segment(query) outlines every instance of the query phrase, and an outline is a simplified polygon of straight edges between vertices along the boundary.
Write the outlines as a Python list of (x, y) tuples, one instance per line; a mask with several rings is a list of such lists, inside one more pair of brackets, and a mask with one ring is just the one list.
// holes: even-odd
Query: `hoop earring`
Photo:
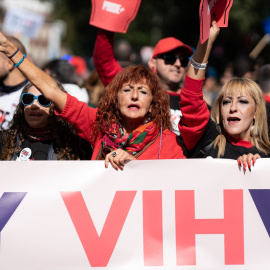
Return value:
[(254, 125), (252, 125), (252, 127), (250, 129), (250, 136), (253, 137), (254, 135)]
[(222, 132), (220, 124), (217, 124), (216, 126), (216, 130), (217, 130), (219, 134), (222, 134)]
[(253, 119), (253, 124), (250, 129), (250, 136), (253, 137), (254, 135), (254, 131), (255, 119)]

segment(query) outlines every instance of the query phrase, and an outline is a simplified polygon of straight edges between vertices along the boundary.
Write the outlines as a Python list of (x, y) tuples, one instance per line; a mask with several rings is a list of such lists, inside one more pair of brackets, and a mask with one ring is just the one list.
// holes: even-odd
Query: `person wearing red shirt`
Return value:
[(0, 51), (9, 56), (14, 64), (47, 99), (54, 103), (58, 115), (63, 119), (69, 122), (81, 137), (91, 142), (94, 149), (92, 159), (105, 159), (105, 168), (110, 163), (116, 170), (124, 168), (125, 162), (137, 159), (175, 159), (186, 158), (183, 154), (182, 148), (171, 128), (168, 97), (166, 91), (162, 89), (158, 77), (150, 70), (142, 65), (128, 67), (120, 72), (116, 76), (106, 88), (105, 94), (100, 101), (98, 109), (88, 107), (86, 103), (78, 101), (76, 98), (62, 91), (54, 80), (47, 74), (41, 70), (30, 61), (19, 50), (14, 54), (16, 47), (0, 32)]
[(224, 84), (218, 95), (216, 100), (211, 109), (211, 116), (203, 97), (202, 91), (208, 59), (212, 47), (215, 40), (219, 33), (219, 28), (214, 20), (210, 29), (209, 39), (204, 44), (198, 43), (197, 48), (189, 66), (182, 91), (180, 105), (183, 115), (179, 123), (179, 128), (187, 148), (194, 157), (205, 157), (238, 159), (239, 163), (250, 168), (257, 158), (264, 157), (268, 157), (270, 152), (270, 144), (267, 131), (266, 111), (264, 98), (260, 87), (253, 80), (246, 78), (233, 78)]

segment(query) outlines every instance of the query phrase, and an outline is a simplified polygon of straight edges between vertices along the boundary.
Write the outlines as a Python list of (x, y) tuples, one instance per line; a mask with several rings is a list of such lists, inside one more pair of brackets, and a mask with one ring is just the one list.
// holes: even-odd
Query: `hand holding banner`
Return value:
[(233, 0), (201, 0), (200, 7), (200, 13), (199, 11), (200, 19), (200, 41), (202, 45), (208, 38), (210, 29), (211, 21), (211, 19), (214, 15), (214, 17), (217, 22), (217, 26), (220, 27), (227, 27), (228, 25), (229, 11), (233, 3)]
[(122, 33), (126, 33), (127, 30), (130, 23), (135, 17), (140, 6), (141, 0), (128, 0), (130, 1), (122, 0), (92, 0), (92, 10), (89, 24), (109, 31)]

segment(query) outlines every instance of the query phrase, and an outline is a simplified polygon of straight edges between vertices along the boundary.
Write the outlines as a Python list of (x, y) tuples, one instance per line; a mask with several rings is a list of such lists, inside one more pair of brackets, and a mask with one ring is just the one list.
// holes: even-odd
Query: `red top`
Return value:
[[(80, 136), (91, 143), (94, 149), (93, 150), (92, 160), (95, 160), (99, 151), (101, 147), (101, 135), (94, 141), (89, 139), (91, 135), (96, 119), (97, 109), (89, 107), (86, 103), (78, 101), (76, 98), (68, 94), (67, 95), (67, 101), (63, 110), (61, 113), (55, 111), (56, 115), (60, 116), (64, 120), (70, 123), (73, 127), (79, 136)], [(161, 148), (160, 155), (160, 159), (184, 159), (185, 157), (181, 146), (177, 139), (177, 136), (170, 130), (167, 129), (162, 132)], [(159, 152), (160, 146), (160, 136), (136, 159), (141, 160), (145, 160), (158, 159)]]
[(204, 79), (198, 80), (193, 79), (186, 75), (183, 88), (182, 88), (180, 96), (181, 98), (180, 103), (180, 107), (182, 115), (179, 125), (180, 134), (182, 135), (183, 139), (188, 150), (191, 150), (195, 146), (202, 136), (205, 131), (210, 115), (207, 105), (203, 98), (203, 94), (202, 89), (204, 83)]
[[(203, 98), (203, 94), (202, 90), (204, 79), (198, 80), (193, 79), (186, 75), (184, 85), (181, 91), (180, 98), (181, 96), (180, 106), (182, 113), (182, 117), (179, 123), (179, 129), (188, 150), (193, 149), (204, 133), (206, 129), (209, 120), (210, 114), (206, 103)], [(247, 141), (234, 139), (230, 137), (226, 137), (227, 141), (237, 146), (242, 146), (246, 148), (250, 148), (254, 146), (251, 142)]]
[(264, 98), (266, 102), (270, 104), (270, 96), (266, 94), (264, 94)]
[(120, 66), (115, 57), (113, 49), (113, 45), (114, 33), (105, 30), (99, 29), (96, 40), (94, 49), (93, 56), (94, 65), (105, 87), (109, 84), (112, 80), (123, 68)]

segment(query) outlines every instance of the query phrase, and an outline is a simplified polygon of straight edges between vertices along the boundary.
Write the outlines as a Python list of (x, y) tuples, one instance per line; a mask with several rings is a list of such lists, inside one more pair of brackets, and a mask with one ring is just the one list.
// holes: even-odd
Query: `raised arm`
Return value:
[(209, 39), (202, 45), (199, 40), (194, 56), (188, 69), (183, 88), (182, 87), (181, 93), (180, 110), (181, 108), (182, 115), (181, 119), (179, 123), (179, 127), (180, 133), (183, 139), (188, 150), (192, 150), (204, 133), (206, 129), (209, 120), (210, 114), (206, 103), (203, 98), (203, 94), (202, 90), (205, 76), (206, 68), (209, 56), (214, 42), (219, 33), (219, 28), (214, 20), (213, 22), (210, 31)]
[[(212, 25), (210, 29), (209, 39), (202, 44), (201, 45), (200, 41), (198, 42), (195, 53), (194, 54), (193, 59), (195, 62), (203, 65), (208, 63), (208, 59), (214, 43), (218, 35), (220, 30), (218, 26), (217, 25), (216, 21), (212, 21)], [(192, 65), (190, 65), (188, 69), (187, 74), (190, 78), (197, 80), (204, 79), (206, 71), (206, 69), (200, 69), (196, 68)]]
[(106, 31), (108, 30), (99, 29), (96, 39), (95, 46), (93, 54), (93, 58), (95, 67), (102, 81), (105, 86), (106, 87), (117, 74), (119, 72), (123, 69), (117, 61), (114, 54), (113, 48), (114, 32)]
[(4, 53), (13, 63), (15, 65), (14, 68), (18, 68), (25, 76), (43, 95), (54, 103), (58, 110), (62, 111), (65, 105), (67, 97), (65, 93), (61, 91), (53, 79), (48, 75), (36, 66), (24, 56), (22, 52), (18, 51), (16, 53), (17, 47), (12, 43), (0, 32), (0, 52)]

